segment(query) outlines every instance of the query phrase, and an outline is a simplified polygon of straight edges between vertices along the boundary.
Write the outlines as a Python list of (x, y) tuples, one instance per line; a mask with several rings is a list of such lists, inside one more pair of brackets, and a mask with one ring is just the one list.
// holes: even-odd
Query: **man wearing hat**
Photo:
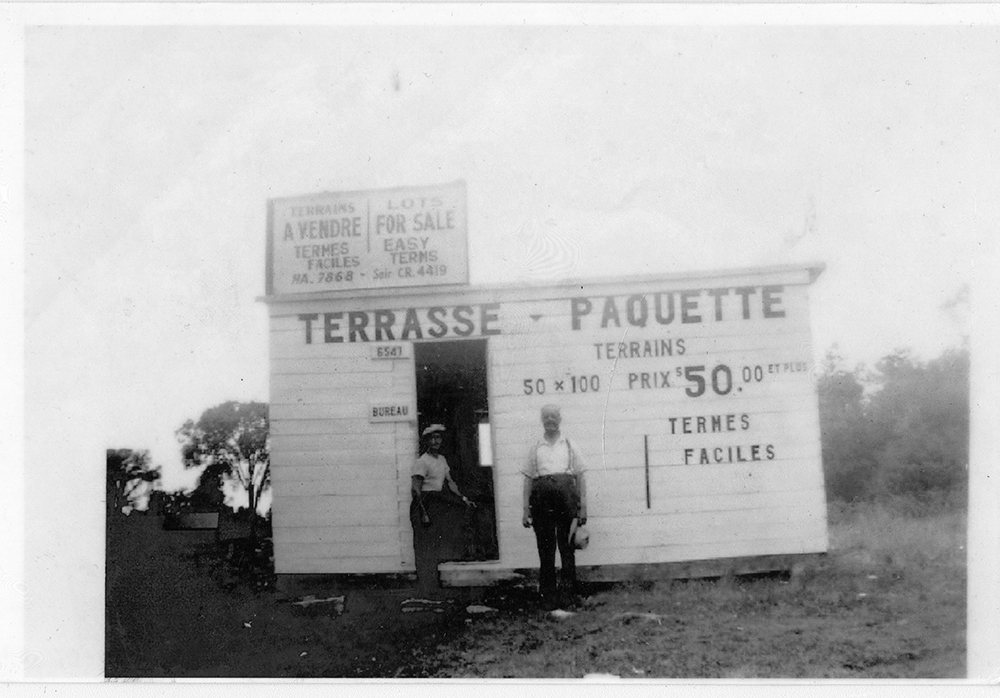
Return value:
[(410, 511), (414, 534), (414, 549), (418, 586), (421, 592), (432, 592), (438, 588), (437, 569), (438, 563), (447, 559), (457, 546), (455, 508), (459, 501), (467, 506), (472, 506), (471, 501), (462, 494), (451, 476), (446, 458), (440, 453), (446, 427), (440, 424), (432, 424), (423, 430), (422, 435), (426, 445), (424, 451), (415, 461), (411, 469), (412, 499)]

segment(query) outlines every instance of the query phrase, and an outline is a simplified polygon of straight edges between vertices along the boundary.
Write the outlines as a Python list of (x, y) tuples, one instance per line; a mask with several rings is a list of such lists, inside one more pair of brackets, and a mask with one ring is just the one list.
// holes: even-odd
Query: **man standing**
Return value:
[(567, 592), (575, 595), (577, 591), (575, 551), (569, 534), (575, 518), (580, 526), (586, 524), (587, 516), (584, 462), (569, 440), (560, 433), (561, 413), (557, 405), (547, 405), (540, 410), (544, 434), (529, 453), (523, 492), (523, 526), (534, 528), (540, 561), (540, 595), (550, 603), (556, 594), (555, 552), (558, 547), (560, 553), (562, 582)]
[(459, 489), (451, 475), (447, 460), (441, 453), (445, 427), (440, 424), (433, 424), (424, 429), (423, 434), (427, 447), (411, 467), (411, 502), (410, 515), (413, 532), (415, 563), (419, 592), (428, 596), (439, 589), (438, 564), (442, 561), (459, 557), (460, 539), (467, 531), (459, 501), (467, 507), (475, 506)]

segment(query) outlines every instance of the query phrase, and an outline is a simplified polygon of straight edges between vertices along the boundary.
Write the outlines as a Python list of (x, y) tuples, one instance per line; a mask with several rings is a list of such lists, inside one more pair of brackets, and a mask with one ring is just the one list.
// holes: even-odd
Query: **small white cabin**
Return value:
[(539, 566), (533, 533), (521, 526), (523, 470), (529, 446), (542, 435), (539, 408), (551, 402), (562, 407), (563, 431), (587, 460), (590, 545), (576, 556), (582, 579), (616, 579), (668, 563), (743, 562), (745, 571), (789, 565), (790, 556), (827, 551), (827, 524), (815, 374), (810, 338), (808, 288), (823, 268), (817, 265), (561, 282), (548, 285), (446, 286), (270, 295), (270, 395), (273, 540), (278, 575), (405, 573), (415, 570), (409, 512), (411, 463), (418, 454), (420, 428), (439, 421), (449, 429), (444, 451), (458, 484), (480, 504), (470, 519), (464, 558), (440, 565), (443, 584), (477, 584), (514, 576)]

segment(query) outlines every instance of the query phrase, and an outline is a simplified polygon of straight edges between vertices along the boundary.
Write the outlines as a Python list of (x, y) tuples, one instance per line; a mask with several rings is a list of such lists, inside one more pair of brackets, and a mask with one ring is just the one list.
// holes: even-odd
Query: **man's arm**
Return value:
[(456, 483), (451, 476), (449, 471), (445, 476), (448, 486), (451, 491), (462, 499), (466, 504), (470, 504), (470, 500), (469, 500), (460, 492)]
[(532, 447), (528, 457), (527, 467), (524, 473), (525, 477), (523, 487), (523, 512), (522, 523), (525, 528), (532, 526), (532, 520), (530, 512), (530, 494), (533, 480), (537, 473), (537, 463), (536, 448)]
[(586, 480), (585, 475), (586, 465), (573, 443), (567, 440), (570, 452), (571, 468), (576, 478), (580, 507), (578, 519), (579, 519), (579, 525), (585, 525), (587, 518)]

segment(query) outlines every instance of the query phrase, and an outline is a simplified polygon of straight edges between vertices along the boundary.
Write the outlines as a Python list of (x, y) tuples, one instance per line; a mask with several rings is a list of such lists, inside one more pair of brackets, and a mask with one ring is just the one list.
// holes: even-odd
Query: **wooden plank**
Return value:
[(337, 478), (366, 478), (389, 479), (395, 471), (393, 454), (368, 450), (357, 450), (341, 451), (331, 451), (285, 452), (272, 454), (272, 477), (279, 476), (284, 480), (295, 478), (306, 480), (315, 480)]
[[(282, 513), (297, 510), (304, 512), (311, 511), (325, 512), (329, 508), (336, 508), (339, 512), (352, 508), (356, 508), (368, 511), (396, 510), (397, 500), (394, 491), (384, 490), (376, 493), (352, 494), (335, 493), (329, 494), (312, 493), (300, 495), (287, 494), (282, 496)], [(297, 525), (285, 520), (281, 525)], [(333, 525), (339, 525), (336, 521)]]
[(324, 496), (329, 495), (352, 496), (370, 496), (383, 495), (388, 492), (395, 494), (398, 488), (398, 478), (351, 478), (331, 477), (327, 479), (305, 480), (285, 477), (274, 482), (276, 493), (283, 497)]
[(392, 362), (386, 361), (372, 361), (363, 354), (361, 350), (367, 351), (367, 347), (360, 346), (357, 356), (330, 355), (318, 352), (314, 356), (302, 357), (282, 357), (272, 355), (270, 363), (272, 376), (303, 374), (321, 375), (326, 374), (379, 373), (392, 373)]
[(808, 350), (811, 344), (809, 326), (803, 323), (792, 326), (775, 326), (773, 321), (743, 322), (730, 325), (721, 323), (697, 329), (669, 333), (653, 331), (648, 328), (637, 328), (626, 333), (616, 328), (611, 332), (582, 334), (562, 328), (553, 328), (548, 332), (535, 331), (527, 335), (514, 335), (517, 339), (493, 342), (496, 346), (495, 365), (523, 364), (537, 357), (553, 357), (562, 361), (583, 362), (592, 361), (610, 365), (642, 361), (690, 361), (692, 356), (699, 356), (705, 353), (747, 354), (761, 350), (782, 350), (798, 360), (811, 356)]
[[(798, 428), (780, 428), (778, 419), (766, 430), (755, 426), (758, 414), (750, 414), (751, 429), (745, 432), (710, 434), (677, 435), (650, 433), (651, 465), (656, 469), (663, 467), (684, 467), (686, 457), (689, 464), (714, 472), (713, 468), (721, 467), (792, 462), (809, 471), (819, 471), (819, 425), (803, 420)], [(609, 420), (603, 424), (581, 419), (575, 412), (571, 437), (588, 470), (616, 470), (642, 467), (642, 434), (625, 432), (642, 432), (644, 423), (636, 422), (632, 425)], [(524, 468), (530, 448), (539, 429), (525, 423), (520, 430), (496, 428), (495, 452), (501, 477), (506, 473), (513, 474)], [(709, 463), (700, 466), (703, 447)], [(767, 445), (772, 445), (773, 458), (768, 459)], [(759, 460), (754, 462), (753, 444), (758, 446), (756, 455)], [(685, 454), (687, 448), (694, 449), (691, 453)]]
[[(674, 416), (679, 409), (696, 410), (700, 413), (719, 411), (723, 413), (753, 411), (764, 408), (773, 411), (779, 407), (790, 410), (817, 399), (815, 386), (806, 373), (797, 378), (773, 382), (767, 385), (747, 386), (724, 395), (716, 395), (708, 388), (700, 397), (691, 397), (686, 393), (687, 383), (671, 383), (666, 389), (657, 386), (646, 389), (641, 388), (641, 372), (632, 377), (627, 373), (619, 373), (612, 377), (599, 376), (601, 390), (582, 393), (571, 393), (570, 378), (565, 371), (540, 370), (528, 374), (516, 381), (508, 381), (491, 388), (491, 398), (496, 401), (497, 409), (516, 411), (525, 410), (525, 404), (535, 402), (540, 406), (549, 402), (558, 402), (566, 410), (589, 409), (598, 415), (642, 415), (645, 408), (658, 407), (665, 413), (673, 410)], [(544, 393), (534, 393), (530, 396), (524, 391), (526, 379), (533, 389), (543, 381), (546, 385)], [(556, 389), (557, 381), (563, 381), (563, 391)], [(629, 388), (630, 377), (633, 388)]]
[[(386, 376), (389, 380), (386, 384), (348, 388), (326, 388), (286, 390), (272, 391), (271, 405), (314, 405), (337, 406), (341, 404), (348, 406), (358, 405), (367, 407), (371, 401), (408, 403), (412, 401), (412, 392), (397, 391), (391, 384), (392, 376)], [(350, 415), (357, 414), (357, 410), (340, 410)]]
[[(673, 496), (691, 496), (712, 492), (720, 494), (735, 494), (743, 492), (787, 491), (798, 483), (818, 483), (816, 463), (806, 458), (794, 460), (778, 460), (739, 464), (658, 466), (650, 469), (652, 492), (668, 492)], [(638, 461), (640, 453), (635, 462), (625, 467), (619, 462), (613, 467), (602, 468), (599, 463), (591, 463), (586, 474), (589, 494), (619, 490), (630, 491), (642, 484), (643, 466)], [(524, 477), (520, 470), (501, 469), (497, 474), (498, 485), (516, 490), (522, 485)], [(811, 485), (800, 489), (814, 489)]]
[[(710, 542), (680, 542), (669, 545), (621, 548), (595, 547), (593, 543), (585, 550), (577, 552), (577, 564), (581, 566), (673, 562), (732, 557), (827, 552), (826, 530), (810, 536), (761, 538), (736, 540), (728, 539)], [(526, 530), (520, 537), (511, 538), (502, 559), (503, 566), (514, 569), (525, 568), (538, 568), (538, 559), (533, 536)]]
[[(676, 496), (660, 493), (651, 481), (651, 506), (646, 509), (644, 491), (635, 489), (642, 482), (632, 482), (633, 486), (626, 499), (622, 491), (614, 492), (596, 491), (588, 495), (589, 515), (595, 520), (611, 517), (634, 516), (640, 517), (652, 514), (704, 514), (708, 515), (730, 511), (741, 511), (761, 509), (783, 509), (790, 502), (808, 503), (810, 507), (823, 500), (823, 489), (797, 489), (757, 492), (743, 492), (720, 494), (716, 492), (685, 496)], [(502, 502), (499, 507), (500, 515), (506, 518), (519, 519), (522, 508), (520, 502)]]
[(398, 515), (395, 497), (343, 497), (332, 495), (310, 497), (275, 497), (272, 509), (272, 517), (275, 526), (281, 527), (300, 526), (314, 526), (319, 527), (352, 525), (363, 526), (382, 526), (397, 525)]
[[(284, 555), (284, 549), (275, 548), (275, 570), (277, 574), (391, 574), (408, 570), (398, 559), (389, 557), (352, 557), (313, 559), (303, 559)], [(412, 572), (412, 565), (408, 568)]]
[[(608, 413), (595, 421), (590, 412), (564, 411), (565, 432), (572, 441), (584, 436), (593, 441), (593, 428), (595, 423), (620, 440), (637, 439), (641, 441), (644, 435), (658, 435), (663, 438), (712, 437), (724, 434), (749, 435), (772, 432), (793, 433), (811, 432), (818, 433), (819, 421), (817, 411), (804, 409), (799, 405), (785, 409), (757, 410), (752, 412), (726, 411), (717, 414), (722, 431), (712, 433), (712, 413), (697, 408), (683, 411), (663, 405), (663, 409), (646, 413)], [(522, 415), (515, 421), (511, 419), (495, 422), (493, 426), (494, 441), (523, 444), (526, 452), (533, 441), (543, 436), (539, 416)], [(705, 433), (699, 433), (698, 417), (704, 418)], [(747, 414), (748, 430), (741, 429), (741, 417)], [(683, 417), (691, 418), (687, 428), (694, 433), (685, 434)], [(735, 431), (726, 430), (727, 415), (732, 415), (731, 423)], [(586, 415), (585, 429), (578, 429), (579, 418)]]
[(596, 517), (588, 525), (592, 535), (591, 543), (596, 548), (649, 547), (678, 542), (708, 542), (720, 540), (743, 540), (761, 537), (770, 538), (798, 537), (817, 523), (823, 524), (822, 517), (815, 517), (810, 506), (786, 506), (782, 508), (750, 508), (730, 510), (665, 513), (653, 512), (640, 516), (627, 514)]
[[(590, 566), (578, 566), (577, 571), (580, 582), (621, 582), (660, 581), (674, 579), (714, 578), (725, 576), (736, 576), (781, 571), (790, 571), (797, 567), (820, 564), (824, 553), (803, 553), (797, 554), (755, 556), (676, 562)], [(445, 563), (440, 566), (442, 585), (449, 587), (469, 587), (488, 586), (500, 583), (534, 584), (537, 580), (537, 569), (510, 569), (503, 567), (491, 567), (484, 564), (454, 563)]]
[(325, 418), (299, 419), (291, 419), (283, 418), (270, 420), (271, 434), (288, 437), (298, 435), (334, 435), (380, 433), (391, 431), (391, 425), (371, 423), (366, 418), (340, 419), (333, 420)]
[[(767, 554), (783, 552), (813, 552), (826, 550), (826, 513), (818, 514), (815, 507), (807, 504), (801, 507), (759, 511), (739, 512), (677, 514), (658, 514), (611, 517), (591, 516), (588, 525), (591, 535), (591, 543), (587, 550), (580, 553), (582, 558), (597, 564), (706, 557), (743, 554)], [(532, 533), (521, 528), (519, 507), (502, 510), (498, 524), (502, 559), (505, 565), (516, 566), (519, 560), (534, 560), (536, 555)], [(822, 504), (821, 492), (815, 498)]]
[(377, 541), (373, 539), (365, 541), (328, 541), (312, 543), (284, 540), (279, 542), (287, 559), (311, 560), (315, 561), (328, 560), (334, 560), (342, 558), (375, 558), (390, 559), (396, 561), (398, 566), (399, 554), (398, 538), (394, 537)]
[(315, 543), (338, 542), (367, 542), (373, 540), (387, 540), (397, 537), (397, 525), (371, 526), (343, 525), (339, 526), (289, 526), (279, 525), (277, 521), (273, 528), (275, 542)]
[(392, 430), (380, 429), (372, 429), (370, 433), (353, 434), (305, 435), (275, 435), (271, 437), (271, 445), (274, 450), (281, 451), (337, 451), (366, 450), (395, 454), (396, 438)]
[(305, 392), (318, 391), (338, 391), (352, 389), (364, 389), (391, 392), (394, 386), (394, 376), (389, 372), (347, 372), (342, 371), (333, 373), (309, 374), (300, 373), (275, 375), (271, 381), (270, 396), (272, 402), (288, 402), (282, 397), (286, 395), (292, 395), (299, 391)]
[[(607, 539), (610, 546), (649, 545), (654, 541), (677, 540), (677, 536), (696, 536), (707, 535), (707, 540), (714, 540), (717, 536), (737, 538), (754, 535), (758, 528), (769, 528), (777, 525), (784, 526), (795, 521), (797, 526), (811, 526), (813, 522), (825, 523), (825, 517), (817, 514), (813, 505), (814, 497), (808, 497), (802, 505), (758, 506), (751, 502), (729, 508), (708, 509), (696, 508), (680, 508), (673, 510), (645, 510), (640, 501), (633, 511), (619, 505), (616, 513), (602, 513), (589, 516), (588, 527), (592, 533), (591, 545), (604, 545), (598, 541)], [(503, 520), (520, 520), (520, 507), (500, 507)]]
[(826, 552), (825, 538), (819, 535), (808, 538), (767, 538), (724, 540), (708, 542), (682, 543), (671, 546), (635, 548), (603, 549), (599, 551), (583, 551), (578, 560), (579, 565), (605, 565), (667, 562), (732, 557)]
[[(789, 441), (779, 430), (768, 433), (738, 434), (695, 435), (678, 437), (649, 434), (651, 464), (655, 467), (668, 466), (701, 465), (706, 466), (747, 464), (806, 459), (819, 455), (817, 440), (800, 437)], [(615, 470), (641, 466), (644, 435), (620, 436), (612, 427), (605, 439), (596, 443), (590, 437), (586, 441), (575, 438), (570, 439), (587, 469)], [(516, 460), (527, 460), (530, 448), (515, 448)], [(768, 444), (774, 447), (771, 453), (767, 449)], [(591, 433), (597, 430), (600, 439), (600, 429), (590, 429)], [(685, 454), (685, 449), (695, 449), (690, 453)], [(702, 463), (702, 456), (706, 457), (708, 462)], [(504, 455), (510, 457), (509, 452), (504, 450)]]

